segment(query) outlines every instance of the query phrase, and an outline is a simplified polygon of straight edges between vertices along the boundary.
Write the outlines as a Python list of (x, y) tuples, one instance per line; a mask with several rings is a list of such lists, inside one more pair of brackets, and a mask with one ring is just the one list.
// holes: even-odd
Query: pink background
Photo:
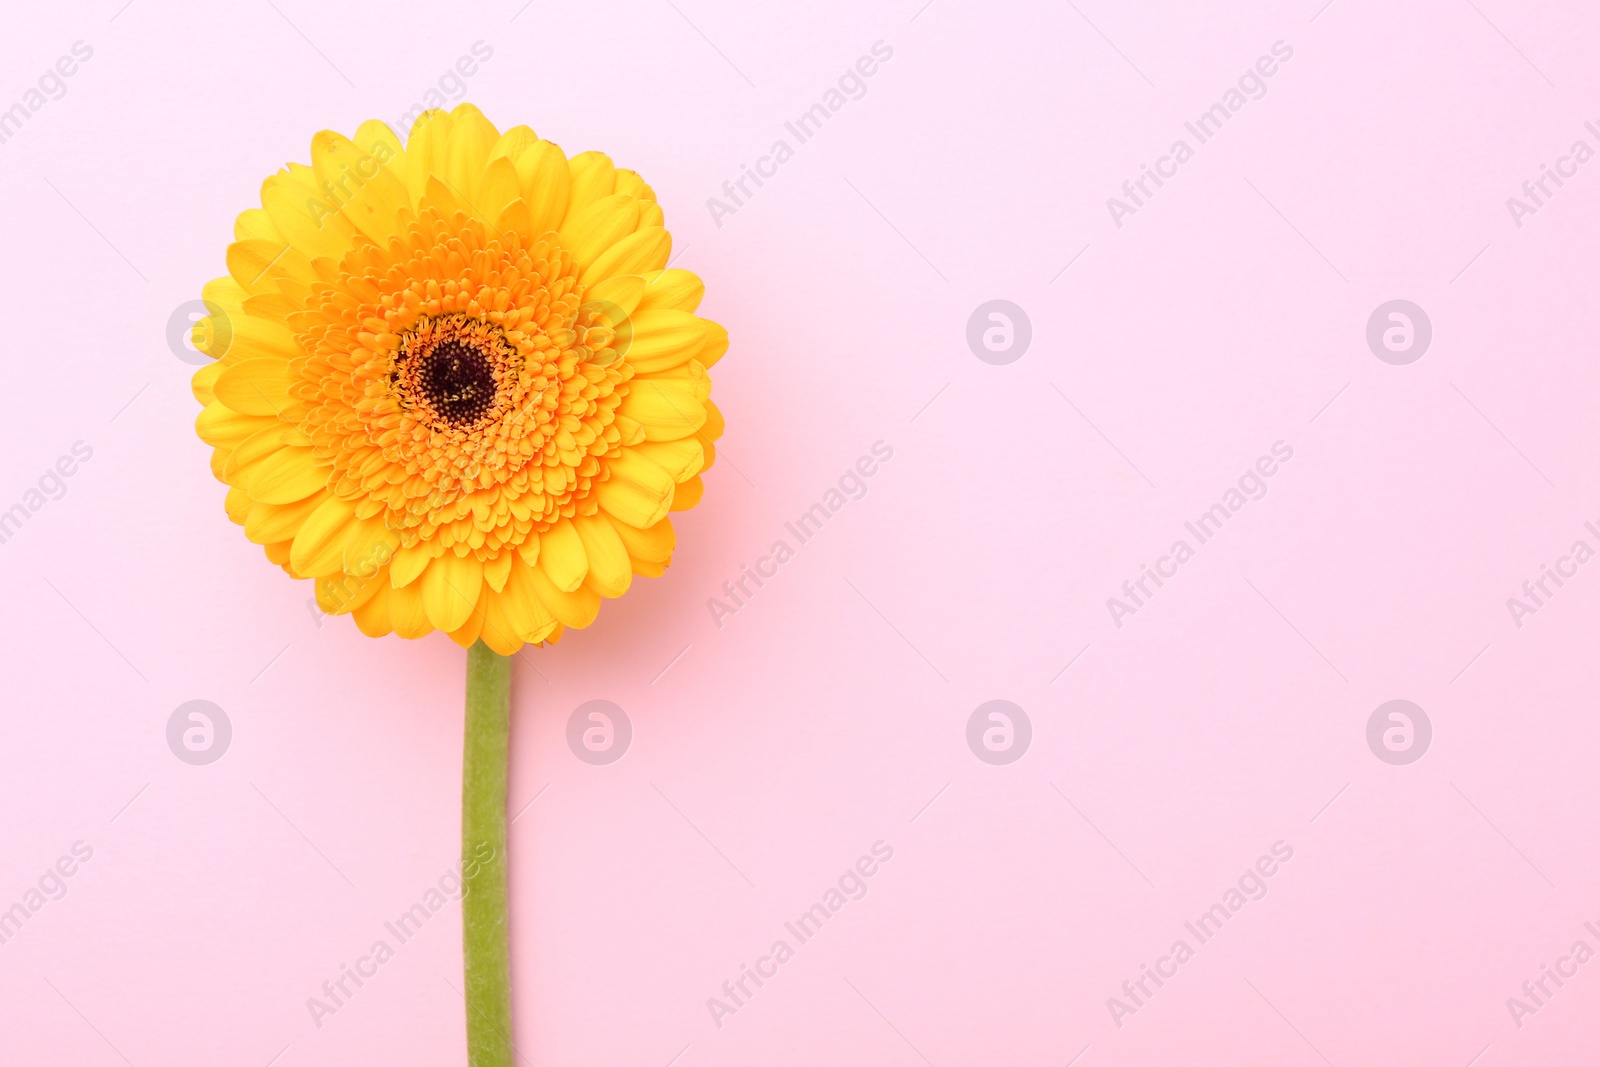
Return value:
[[(1, 108), (81, 39), (94, 54), (0, 151), (8, 315), (0, 509), (18, 501), (78, 439), (94, 454), (0, 551), (6, 743), (0, 753), (0, 909), (81, 839), (94, 855), (0, 950), (0, 1060), (78, 1064), (464, 1064), (458, 906), (447, 906), (319, 1029), (306, 1005), (456, 862), (463, 652), (444, 638), (373, 641), (308, 611), (309, 584), (293, 584), (226, 520), (166, 320), (221, 268), (233, 217), (316, 130), (403, 115), (476, 40), (494, 49), (465, 90), (502, 127), (525, 121), (572, 152), (598, 147), (647, 176), (734, 346), (713, 374), (729, 427), (701, 507), (679, 517), (675, 565), (604, 609), (597, 625), (517, 660), (511, 802), (511, 847), (517, 1045), (524, 1064), (1446, 1065), (1577, 1064), (1600, 1036), (1600, 962), (1589, 962), (1518, 1028), (1505, 1002), (1600, 924), (1600, 788), (1596, 776), (1600, 562), (1590, 562), (1519, 629), (1505, 602), (1600, 520), (1595, 274), (1600, 162), (1590, 162), (1519, 229), (1504, 203), (1600, 120), (1600, 15), (1578, 2), (988, 4), (957, 0), (769, 5), (653, 0), (630, 4), (209, 3), (29, 4), (0, 36)], [(1281, 439), (1294, 459), (1135, 615), (1114, 627), (1105, 602)], [(716, 626), (706, 605), (880, 439), (895, 456), (740, 612)], [(1278, 840), (1294, 859), (1120, 1029), (1106, 1005)], [(1280, 39), (1294, 57), (1120, 229), (1105, 204)], [(704, 204), (881, 39), (893, 58), (737, 212), (717, 225)], [(894, 858), (720, 1028), (706, 1005), (880, 839)], [(215, 701), (233, 723), (232, 747), (212, 766), (187, 766), (166, 747), (167, 717), (189, 699)], [(581, 763), (564, 741), (571, 710), (603, 697), (631, 716), (633, 748), (609, 767)], [(1435, 337), (1420, 362), (1391, 367), (1366, 347), (1367, 316), (1393, 298), (1425, 308)], [(1398, 697), (1425, 708), (1435, 736), (1420, 762), (1391, 767), (1366, 746), (1368, 715)], [(1009, 366), (980, 362), (964, 340), (968, 315), (995, 297), (1026, 309), (1033, 345)], [(992, 767), (967, 748), (967, 717), (988, 699), (1014, 700), (1034, 725), (1023, 759)]]

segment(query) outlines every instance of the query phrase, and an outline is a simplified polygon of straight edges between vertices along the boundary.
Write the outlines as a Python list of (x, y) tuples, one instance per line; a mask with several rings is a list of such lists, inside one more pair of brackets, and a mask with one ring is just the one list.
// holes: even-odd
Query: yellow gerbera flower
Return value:
[(696, 504), (722, 428), (706, 371), (727, 349), (726, 330), (694, 314), (704, 287), (692, 273), (666, 267), (672, 243), (652, 189), (597, 151), (571, 157), (523, 125), (501, 134), (476, 108), (423, 114), (404, 148), (384, 122), (365, 122), (352, 140), (326, 130), (312, 138), (311, 166), (293, 164), (264, 181), (260, 207), (241, 213), (226, 258), (228, 273), (202, 289), (210, 315), (196, 325), (195, 344), (217, 359), (194, 374), (199, 436), (214, 449), (212, 471), (229, 487), (226, 513), (293, 577), (315, 579), (318, 604), (330, 614), (352, 613), (363, 633), (417, 638), (437, 628), (466, 648), (479, 638), (502, 656), (593, 622), (602, 598), (621, 596), (635, 575), (660, 575), (675, 546), (668, 512)]

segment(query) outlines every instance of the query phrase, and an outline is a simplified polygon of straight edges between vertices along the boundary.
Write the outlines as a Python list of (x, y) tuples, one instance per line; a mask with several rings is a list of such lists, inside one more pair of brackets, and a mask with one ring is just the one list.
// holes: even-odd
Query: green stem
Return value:
[(462, 787), (463, 939), (468, 1060), (470, 1067), (511, 1067), (513, 1062), (508, 931), (506, 840), (506, 793), (508, 769), (511, 662), (478, 640), (468, 651)]

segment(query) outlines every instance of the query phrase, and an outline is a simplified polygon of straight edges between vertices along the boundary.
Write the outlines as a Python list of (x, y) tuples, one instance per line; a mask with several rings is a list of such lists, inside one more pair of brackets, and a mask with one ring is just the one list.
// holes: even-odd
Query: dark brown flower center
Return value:
[(489, 410), (496, 398), (496, 385), (490, 361), (480, 350), (458, 339), (451, 339), (440, 344), (427, 354), (418, 369), (417, 388), (436, 413), (454, 426), (463, 427), (473, 424)]
[(391, 387), (403, 410), (440, 432), (475, 433), (502, 417), (513, 402), (521, 361), (499, 327), (461, 313), (439, 318), (424, 316), (403, 337), (390, 374)]

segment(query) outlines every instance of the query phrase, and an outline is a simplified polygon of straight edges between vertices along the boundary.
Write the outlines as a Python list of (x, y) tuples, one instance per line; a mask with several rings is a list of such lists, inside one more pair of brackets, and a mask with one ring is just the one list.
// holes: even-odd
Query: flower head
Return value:
[(202, 290), (209, 315), (195, 325), (195, 345), (217, 358), (194, 374), (199, 436), (213, 448), (212, 471), (227, 485), (226, 512), (289, 575), (315, 579), (318, 604), (330, 614), (351, 613), (364, 633), (418, 637), (438, 628), (464, 646), (480, 638), (502, 655), (594, 621), (601, 598), (621, 596), (635, 575), (660, 575), (675, 545), (668, 513), (697, 503), (722, 425), (706, 372), (728, 346), (725, 329), (694, 314), (704, 288), (692, 273), (666, 267), (671, 242), (653, 192), (638, 175), (591, 151), (571, 158), (524, 126), (500, 134), (476, 108), (423, 114), (404, 148), (385, 123), (365, 122), (352, 140), (326, 130), (312, 138), (311, 166), (293, 164), (264, 181), (260, 207), (241, 213), (226, 258), (228, 273)]

